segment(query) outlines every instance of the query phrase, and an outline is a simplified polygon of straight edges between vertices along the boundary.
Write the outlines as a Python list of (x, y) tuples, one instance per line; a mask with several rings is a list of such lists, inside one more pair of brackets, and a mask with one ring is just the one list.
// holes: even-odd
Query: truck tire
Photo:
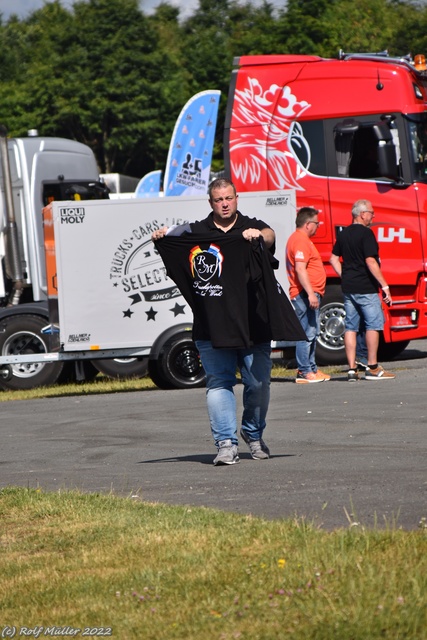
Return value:
[(92, 382), (100, 372), (93, 366), (92, 361), (85, 359), (75, 361), (68, 361), (64, 363), (64, 367), (57, 381), (58, 384), (64, 384), (86, 382)]
[[(11, 355), (22, 355), (48, 353), (48, 348), (46, 338), (40, 330), (47, 325), (47, 320), (40, 316), (23, 314), (4, 318), (0, 323), (0, 352), (2, 356)], [(13, 373), (11, 380), (1, 380), (0, 384), (3, 388), (13, 390), (23, 390), (41, 386), (48, 386), (56, 383), (60, 376), (64, 366), (64, 362), (55, 362), (51, 363), (26, 363), (10, 365)]]
[(158, 359), (149, 361), (149, 374), (155, 384), (162, 389), (181, 388), (179, 389), (202, 387), (205, 385), (206, 381), (205, 373), (201, 363), (199, 354), (193, 341), (187, 331), (174, 336), (165, 342), (160, 352)]
[(317, 341), (316, 350), (316, 359), (319, 365), (336, 365), (346, 363), (346, 358), (344, 344), (345, 314), (342, 292), (340, 285), (332, 285), (327, 288), (320, 307), (320, 334)]
[(148, 371), (148, 355), (147, 357), (133, 358), (98, 359), (95, 359), (91, 361), (97, 371), (111, 378), (142, 378), (146, 376)]

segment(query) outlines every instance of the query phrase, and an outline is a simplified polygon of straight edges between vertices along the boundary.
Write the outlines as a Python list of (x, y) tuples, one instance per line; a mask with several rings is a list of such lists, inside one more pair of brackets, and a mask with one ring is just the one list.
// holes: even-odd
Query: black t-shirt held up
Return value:
[[(264, 222), (239, 214), (236, 223), (229, 231), (223, 232), (213, 224), (212, 213), (207, 219), (190, 224), (191, 232), (185, 231), (178, 237), (168, 235), (155, 243), (166, 267), (168, 274), (174, 281), (194, 313), (193, 340), (210, 340), (214, 347), (231, 348), (244, 348), (274, 339), (306, 339), (296, 318), (292, 306), (274, 277), (271, 260), (275, 260), (265, 246), (263, 241), (249, 242), (242, 237), (242, 230), (250, 228), (263, 229), (269, 227)], [(278, 308), (284, 309), (282, 316)]]

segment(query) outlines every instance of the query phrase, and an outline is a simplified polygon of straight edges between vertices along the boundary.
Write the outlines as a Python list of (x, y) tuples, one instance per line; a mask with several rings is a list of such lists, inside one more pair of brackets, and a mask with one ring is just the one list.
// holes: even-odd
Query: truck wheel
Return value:
[(95, 359), (91, 361), (95, 368), (101, 373), (111, 378), (141, 378), (147, 375), (148, 369), (148, 355), (147, 357), (133, 358), (100, 359)]
[(316, 359), (318, 363), (323, 365), (344, 364), (346, 360), (344, 344), (345, 314), (342, 292), (341, 287), (337, 285), (327, 287), (325, 295), (322, 300), (320, 310), (320, 333), (316, 347)]
[(156, 385), (163, 389), (172, 388), (193, 388), (205, 386), (205, 373), (201, 363), (199, 354), (194, 343), (187, 333), (182, 333), (171, 338), (166, 342), (161, 351), (157, 361), (153, 360), (149, 361), (149, 371), (153, 381)]
[[(4, 331), (0, 331), (0, 352), (2, 356), (13, 355), (22, 355), (48, 353), (48, 347), (45, 336), (41, 332), (48, 322), (44, 317), (29, 315), (18, 315), (20, 316), (7, 317), (2, 320), (0, 324)], [(12, 390), (23, 390), (41, 386), (48, 386), (56, 383), (63, 369), (64, 362), (55, 362), (53, 363), (20, 363), (10, 365), (13, 373), (11, 380), (2, 380), (0, 384), (4, 388)]]

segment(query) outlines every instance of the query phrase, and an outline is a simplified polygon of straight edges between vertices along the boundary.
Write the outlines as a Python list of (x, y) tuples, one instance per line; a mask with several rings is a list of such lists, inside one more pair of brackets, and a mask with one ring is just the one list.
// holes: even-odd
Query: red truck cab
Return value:
[[(390, 357), (403, 350), (410, 340), (427, 337), (427, 72), (423, 64), (416, 66), (410, 58), (391, 58), (386, 54), (345, 54), (341, 52), (338, 59), (324, 59), (316, 56), (294, 55), (244, 56), (236, 60), (231, 83), (225, 127), (226, 171), (240, 191), (296, 189), (297, 207), (313, 206), (320, 210), (320, 225), (314, 240), (323, 258), (328, 277), (327, 290), (321, 307), (321, 333), (318, 343), (318, 359), (324, 363), (344, 362), (344, 312), (339, 281), (328, 263), (338, 229), (351, 223), (351, 205), (360, 198), (371, 200), (375, 211), (373, 229), (379, 243), (382, 269), (391, 289), (393, 306), (384, 308), (386, 320), (384, 335), (385, 351)], [(279, 258), (284, 259), (285, 247), (279, 247)]]

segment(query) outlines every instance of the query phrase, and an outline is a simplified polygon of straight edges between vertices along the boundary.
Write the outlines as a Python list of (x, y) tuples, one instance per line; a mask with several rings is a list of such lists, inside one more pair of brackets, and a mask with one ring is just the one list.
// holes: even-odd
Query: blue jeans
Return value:
[(237, 432), (236, 401), (233, 388), (236, 383), (236, 372), (239, 368), (244, 387), (243, 396), (243, 403), (244, 407), (241, 424), (241, 428), (246, 432), (250, 440), (259, 440), (262, 436), (265, 427), (270, 395), (271, 359), (271, 346), (269, 342), (255, 345), (249, 349), (213, 348), (210, 341), (195, 341), (207, 378), (206, 387), (207, 407), (213, 438), (217, 446), (220, 441), (230, 439), (233, 444), (238, 444)]
[[(303, 293), (292, 299), (293, 306), (303, 328), (307, 336), (307, 341), (300, 341), (296, 342), (296, 357), (298, 368), (304, 374), (317, 371), (317, 365), (315, 359), (316, 341), (319, 334), (319, 308), (313, 310), (310, 306), (307, 294)], [(320, 304), (321, 297), (320, 294), (316, 293)]]

